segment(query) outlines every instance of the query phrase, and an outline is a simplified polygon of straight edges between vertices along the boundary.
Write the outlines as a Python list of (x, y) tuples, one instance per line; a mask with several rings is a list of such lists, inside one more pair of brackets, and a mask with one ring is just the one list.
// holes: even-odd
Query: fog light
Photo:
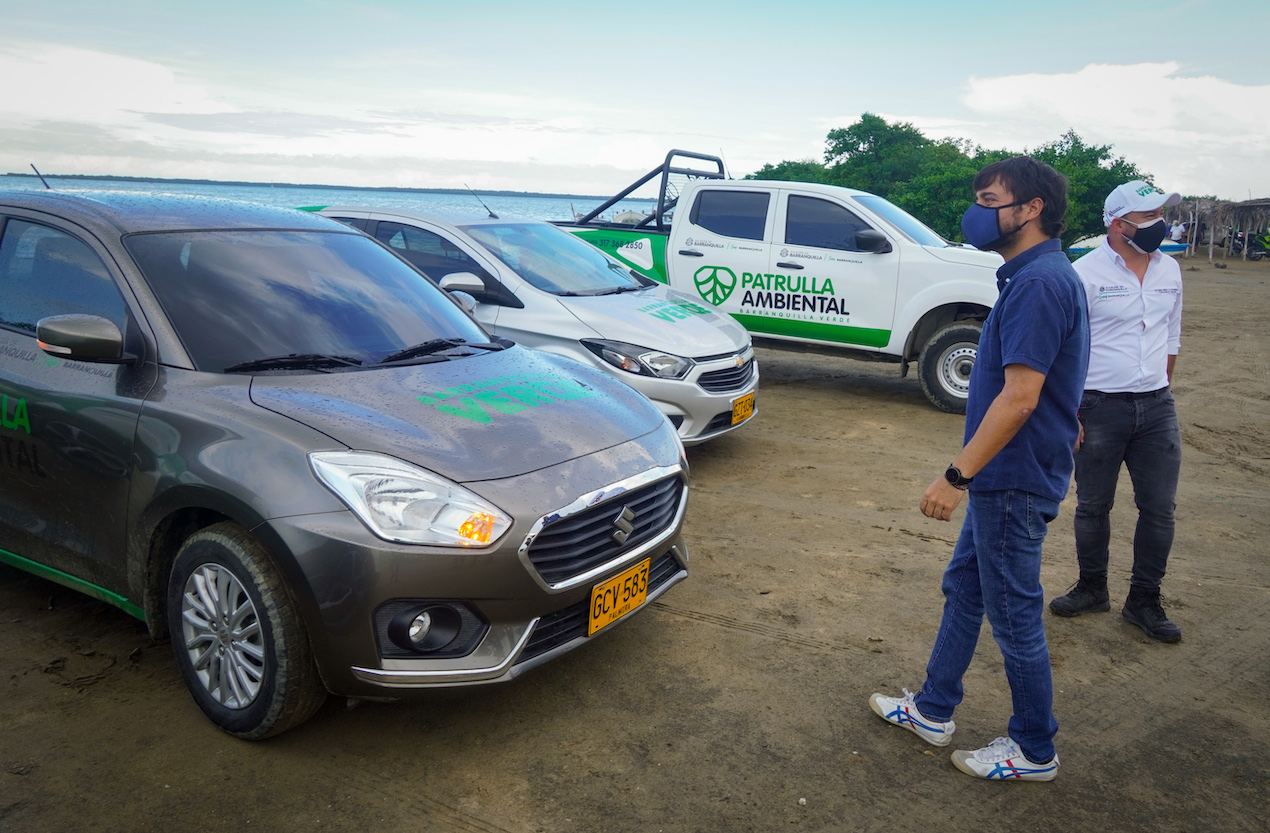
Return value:
[(421, 653), (426, 653), (441, 650), (451, 644), (460, 632), (462, 621), (460, 614), (452, 608), (444, 605), (433, 605), (423, 608), (411, 608), (403, 611), (394, 616), (388, 627), (388, 635), (394, 644), (405, 650)]
[(419, 645), (423, 643), (431, 629), (432, 623), (431, 615), (427, 611), (423, 611), (414, 618), (409, 627), (408, 636), (411, 643), (415, 645)]

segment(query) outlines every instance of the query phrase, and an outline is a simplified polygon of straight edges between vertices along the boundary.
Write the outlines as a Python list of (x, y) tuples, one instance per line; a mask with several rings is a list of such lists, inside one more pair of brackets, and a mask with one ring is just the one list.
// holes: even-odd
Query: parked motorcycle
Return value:
[(1245, 245), (1243, 240), (1247, 239), (1247, 259), (1251, 261), (1257, 261), (1270, 255), (1270, 233), (1255, 234), (1244, 233), (1236, 235), (1233, 241), (1231, 250), (1232, 254), (1242, 254)]

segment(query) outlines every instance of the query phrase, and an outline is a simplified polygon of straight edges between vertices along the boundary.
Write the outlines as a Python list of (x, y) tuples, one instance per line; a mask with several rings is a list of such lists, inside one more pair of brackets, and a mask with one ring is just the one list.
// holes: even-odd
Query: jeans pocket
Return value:
[(1102, 393), (1094, 391), (1087, 391), (1082, 394), (1078, 412), (1084, 412), (1092, 409), (1098, 406), (1103, 400), (1104, 396)]
[(1046, 536), (1049, 524), (1058, 516), (1058, 502), (1041, 496), (1029, 493), (1027, 497), (1027, 527), (1030, 538), (1034, 540), (1043, 540)]

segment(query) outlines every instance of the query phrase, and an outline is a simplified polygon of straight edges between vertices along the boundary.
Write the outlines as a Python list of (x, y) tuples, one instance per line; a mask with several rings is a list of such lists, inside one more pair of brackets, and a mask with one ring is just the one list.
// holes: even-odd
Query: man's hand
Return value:
[[(1023, 364), (1013, 363), (1004, 367), (1005, 383), (1003, 389), (994, 399), (974, 435), (952, 463), (967, 477), (975, 477), (1018, 432), (1037, 406), (1045, 379), (1045, 375)], [(925, 516), (949, 522), (952, 512), (961, 501), (962, 493), (941, 476), (928, 487), (923, 497), (920, 508)]]
[(1078, 452), (1083, 444), (1085, 436), (1085, 431), (1083, 425), (1083, 423), (1078, 420), (1079, 430), (1078, 438), (1073, 449), (1073, 453)]
[(921, 511), (928, 517), (943, 521), (950, 521), (952, 513), (960, 501), (964, 492), (951, 486), (942, 475), (927, 488), (920, 505)]

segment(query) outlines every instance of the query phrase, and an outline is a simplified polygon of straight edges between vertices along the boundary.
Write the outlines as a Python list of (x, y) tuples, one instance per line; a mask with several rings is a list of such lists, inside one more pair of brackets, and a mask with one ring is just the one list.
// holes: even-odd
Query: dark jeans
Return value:
[(1055, 755), (1053, 739), (1059, 727), (1052, 713), (1053, 686), (1042, 614), (1044, 605), (1040, 576), (1041, 553), (1048, 526), (1058, 513), (1057, 501), (1019, 490), (969, 492), (965, 521), (942, 583), (945, 602), (940, 626), (927, 668), (927, 677), (915, 700), (918, 710), (931, 720), (949, 721), (963, 697), (962, 678), (974, 655), (985, 613), (1003, 655), (1006, 675), (1010, 685), (1014, 712), (1008, 723), (1008, 733), (1030, 760), (1041, 764)]
[(1105, 581), (1108, 572), (1111, 511), (1122, 462), (1127, 466), (1133, 485), (1135, 503), (1139, 513), (1134, 539), (1132, 586), (1150, 590), (1157, 589), (1163, 579), (1174, 535), (1175, 500), (1181, 461), (1180, 434), (1173, 395), (1167, 388), (1145, 394), (1108, 394), (1086, 390), (1081, 400), (1080, 415), (1085, 432), (1084, 442), (1074, 458), (1078, 505), (1074, 517), (1075, 538), (1080, 574), (1084, 578)]

